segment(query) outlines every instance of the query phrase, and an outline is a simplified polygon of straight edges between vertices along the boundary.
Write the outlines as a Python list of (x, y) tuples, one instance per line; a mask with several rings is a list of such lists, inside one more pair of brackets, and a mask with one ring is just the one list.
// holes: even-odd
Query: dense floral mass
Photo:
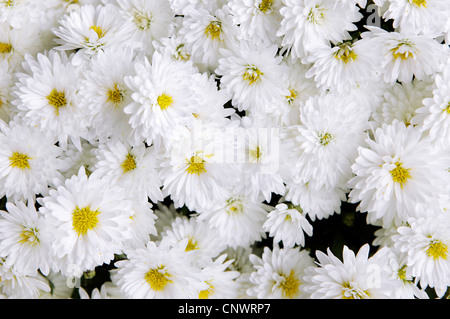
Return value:
[(0, 295), (5, 298), (243, 298), (397, 298), (448, 298), (450, 271), (450, 0), (215, 0), (0, 0)]

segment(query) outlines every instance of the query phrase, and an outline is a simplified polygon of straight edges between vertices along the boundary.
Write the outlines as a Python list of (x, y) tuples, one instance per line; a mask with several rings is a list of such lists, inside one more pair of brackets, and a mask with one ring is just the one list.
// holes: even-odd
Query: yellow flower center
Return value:
[(288, 104), (292, 105), (296, 99), (298, 94), (296, 90), (292, 89), (289, 89), (290, 95), (286, 97)]
[(168, 278), (172, 276), (166, 272), (163, 265), (160, 266), (154, 269), (149, 270), (145, 275), (145, 279), (146, 281), (154, 291), (163, 291), (167, 284), (172, 283), (174, 282)]
[(65, 106), (67, 103), (64, 92), (59, 92), (55, 89), (53, 89), (47, 97), (48, 104), (54, 107), (57, 115), (59, 115), (59, 108)]
[(343, 299), (364, 299), (369, 297), (368, 291), (365, 291), (360, 288), (356, 288), (351, 285), (351, 283), (344, 283), (343, 286)]
[(207, 283), (209, 287), (208, 289), (200, 291), (198, 298), (201, 299), (208, 299), (213, 292), (214, 294), (214, 288), (208, 281)]
[(192, 237), (189, 237), (188, 242), (185, 249), (186, 252), (194, 250), (198, 250), (199, 248), (197, 241)]
[(113, 103), (116, 108), (124, 99), (124, 91), (119, 88), (118, 86), (119, 85), (115, 83), (113, 87), (113, 88), (108, 89), (107, 94), (107, 101)]
[(266, 13), (270, 10), (271, 10), (273, 4), (273, 0), (262, 0), (262, 1), (258, 7), (261, 12)]
[(335, 137), (331, 134), (327, 132), (320, 132), (318, 135), (318, 139), (320, 144), (324, 146), (328, 145), (334, 138)]
[(396, 60), (398, 59), (405, 60), (415, 57), (413, 56), (415, 55), (406, 48), (412, 49), (414, 46), (410, 41), (406, 40), (401, 40), (398, 45), (390, 50), (395, 61)]
[(256, 66), (252, 65), (247, 65), (244, 73), (243, 76), (244, 82), (245, 80), (248, 84), (252, 85), (256, 83), (261, 81), (261, 77), (263, 74)]
[(406, 276), (406, 265), (403, 265), (398, 271), (398, 278), (404, 283), (408, 283), (409, 281)]
[(220, 39), (220, 35), (222, 30), (220, 21), (211, 21), (206, 28), (205, 31), (206, 36), (211, 38), (213, 40), (218, 40)]
[(139, 29), (144, 31), (149, 29), (151, 25), (152, 21), (152, 18), (145, 13), (137, 11), (136, 11), (133, 17), (133, 21), (135, 24)]
[(186, 168), (186, 172), (188, 172), (190, 174), (195, 174), (199, 175), (203, 173), (207, 172), (205, 168), (205, 162), (200, 156), (194, 155), (188, 161), (188, 167)]
[(19, 242), (21, 244), (27, 244), (33, 246), (39, 244), (38, 231), (37, 229), (31, 228), (33, 229), (26, 228), (25, 227), (19, 236), (21, 238)]
[(438, 240), (433, 240), (429, 245), (426, 251), (427, 255), (435, 260), (440, 259), (447, 259), (448, 247), (447, 245), (442, 242)]
[(450, 114), (450, 103), (449, 101), (445, 109), (444, 108), (444, 112), (447, 112), (447, 114)]
[(340, 45), (339, 46), (339, 50), (335, 53), (334, 57), (339, 60), (340, 60), (345, 64), (347, 64), (352, 61), (355, 61), (357, 57), (356, 53), (352, 50), (352, 45), (348, 43), (344, 43)]
[(290, 274), (286, 278), (283, 274), (284, 280), (280, 285), (282, 292), (283, 297), (288, 298), (293, 298), (297, 295), (299, 291), (300, 281), (295, 274), (294, 270), (291, 270)]
[(126, 173), (135, 169), (136, 167), (136, 163), (135, 158), (133, 155), (129, 154), (127, 154), (126, 158), (124, 161), (121, 165), (122, 169), (123, 169), (123, 173)]
[(229, 215), (235, 215), (240, 213), (243, 211), (243, 207), (242, 203), (239, 199), (235, 198), (230, 198), (232, 199), (227, 200), (227, 210), (226, 210)]
[(99, 26), (94, 25), (89, 28), (89, 29), (95, 31), (98, 36), (99, 39), (104, 36), (104, 30)]
[(6, 7), (13, 7), (11, 6), (15, 5), (14, 0), (4, 0), (2, 1)]
[(84, 235), (90, 230), (94, 229), (97, 225), (99, 221), (97, 217), (100, 213), (99, 210), (93, 211), (88, 207), (81, 208), (76, 207), (72, 214), (72, 224), (73, 228), (78, 235)]
[(4, 55), (9, 54), (12, 50), (13, 49), (11, 44), (9, 43), (0, 42), (0, 54)]
[(190, 57), (190, 55), (186, 52), (185, 48), (185, 44), (183, 43), (182, 43), (178, 45), (175, 51), (174, 58), (177, 60), (188, 61)]
[(30, 167), (29, 161), (31, 158), (25, 154), (24, 154), (17, 152), (13, 152), (12, 156), (9, 157), (10, 162), (10, 166), (14, 168), (25, 169), (29, 169)]
[(314, 24), (316, 24), (321, 23), (324, 19), (324, 9), (322, 8), (318, 5), (317, 5), (313, 8), (311, 8), (309, 14), (308, 12), (307, 21)]
[(410, 3), (418, 7), (421, 7), (422, 6), (426, 8), (427, 6), (427, 1), (425, 0), (409, 0)]
[(250, 158), (250, 162), (252, 163), (259, 162), (263, 154), (259, 146), (256, 147), (256, 148), (249, 151)]
[(396, 162), (395, 164), (396, 166), (397, 167), (390, 171), (390, 173), (394, 182), (401, 184), (402, 187), (403, 185), (411, 176), (409, 172), (409, 169), (405, 169), (400, 162)]
[(161, 110), (164, 110), (171, 106), (173, 104), (173, 100), (171, 96), (164, 93), (165, 94), (160, 95), (157, 99), (157, 104), (160, 106)]

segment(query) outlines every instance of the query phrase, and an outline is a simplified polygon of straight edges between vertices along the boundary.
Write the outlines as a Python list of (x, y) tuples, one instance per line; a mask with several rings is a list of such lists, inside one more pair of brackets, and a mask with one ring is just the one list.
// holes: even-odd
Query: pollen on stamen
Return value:
[(435, 260), (439, 259), (443, 259), (446, 260), (447, 258), (448, 250), (448, 246), (444, 243), (438, 240), (432, 240), (428, 247), (426, 251), (427, 255)]
[(390, 173), (394, 182), (398, 183), (402, 186), (404, 185), (411, 176), (409, 170), (410, 169), (405, 169), (400, 162), (396, 162), (395, 165), (396, 167), (390, 171)]
[(74, 230), (79, 236), (86, 235), (88, 231), (94, 229), (98, 225), (99, 221), (97, 216), (101, 213), (97, 210), (93, 211), (89, 208), (91, 207), (86, 207), (82, 208), (76, 207), (72, 214), (72, 225)]
[(243, 80), (247, 82), (249, 85), (253, 85), (256, 83), (260, 82), (263, 75), (263, 74), (256, 66), (252, 65), (248, 65), (247, 64), (246, 69), (243, 75)]
[(9, 43), (0, 42), (0, 53), (1, 55), (5, 55), (11, 53), (13, 49), (12, 45)]
[(116, 108), (124, 99), (124, 94), (123, 90), (120, 89), (117, 83), (115, 83), (113, 87), (113, 88), (108, 89), (107, 94), (107, 101), (113, 103)]
[(351, 44), (345, 43), (339, 45), (339, 50), (335, 53), (334, 57), (339, 60), (341, 60), (344, 64), (348, 64), (348, 63), (356, 60), (357, 59), (357, 55), (353, 50)]
[(103, 37), (105, 33), (103, 29), (99, 26), (94, 25), (89, 28), (89, 29), (95, 31), (99, 39)]
[(32, 158), (28, 156), (28, 155), (17, 152), (13, 152), (12, 156), (9, 157), (10, 165), (11, 167), (16, 168), (22, 169), (22, 170), (31, 168), (30, 167), (29, 160)]
[(59, 115), (59, 109), (64, 106), (66, 106), (67, 102), (64, 92), (60, 92), (55, 89), (54, 88), (46, 98), (49, 104), (55, 108), (56, 115)]
[(171, 96), (164, 93), (157, 98), (157, 104), (160, 106), (161, 110), (165, 110), (173, 104), (173, 100)]
[(194, 155), (187, 161), (188, 163), (188, 167), (186, 168), (186, 172), (193, 175), (193, 174), (200, 175), (207, 172), (206, 168), (205, 167), (205, 162), (200, 156)]
[(219, 21), (211, 21), (205, 29), (205, 35), (213, 40), (218, 40), (220, 39), (220, 35), (222, 31), (221, 22)]
[(172, 283), (174, 282), (170, 279), (171, 275), (166, 272), (165, 268), (166, 267), (162, 265), (154, 269), (150, 269), (145, 275), (144, 278), (145, 280), (150, 286), (154, 291), (163, 291), (167, 284)]
[(123, 172), (124, 174), (133, 170), (137, 167), (136, 164), (135, 157), (131, 154), (127, 154), (126, 158), (121, 165)]
[(210, 295), (214, 293), (214, 286), (212, 286), (209, 282), (205, 282), (209, 285), (208, 289), (207, 289), (200, 291), (198, 298), (201, 299), (209, 299)]
[(427, 5), (427, 1), (425, 0), (409, 0), (410, 3), (418, 7), (425, 7), (426, 9)]
[(294, 270), (291, 270), (291, 271), (288, 276), (283, 275), (284, 279), (284, 280), (280, 285), (282, 291), (283, 297), (288, 298), (293, 298), (297, 295), (299, 291), (300, 281), (296, 276)]
[(258, 8), (261, 12), (266, 13), (271, 10), (273, 4), (273, 0), (262, 0)]

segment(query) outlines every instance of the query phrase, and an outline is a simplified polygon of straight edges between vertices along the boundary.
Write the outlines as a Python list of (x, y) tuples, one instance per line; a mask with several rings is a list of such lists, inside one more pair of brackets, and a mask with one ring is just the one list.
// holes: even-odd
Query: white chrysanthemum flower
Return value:
[(230, 12), (233, 17), (234, 23), (240, 27), (243, 39), (252, 39), (259, 41), (270, 43), (278, 43), (277, 32), (280, 26), (281, 16), (279, 11), (282, 6), (281, 0), (233, 0), (228, 2), (228, 6), (230, 7)]
[(30, 24), (38, 25), (42, 18), (43, 9), (45, 9), (45, 5), (42, 1), (22, 0), (2, 0), (0, 3), (0, 23), (5, 23), (16, 29), (26, 28)]
[(277, 34), (278, 36), (282, 37), (282, 46), (289, 51), (292, 58), (296, 59), (305, 57), (310, 54), (309, 45), (320, 43), (324, 44), (333, 43), (338, 43), (350, 39), (349, 31), (354, 31), (358, 28), (353, 24), (363, 18), (357, 6), (353, 6), (349, 7), (348, 4), (339, 3), (333, 0), (283, 0), (285, 5), (280, 10), (282, 18), (280, 27)]
[(388, 249), (388, 252), (390, 255), (388, 259), (388, 271), (391, 270), (391, 275), (394, 280), (395, 285), (390, 293), (391, 299), (428, 299), (428, 296), (424, 289), (419, 288), (413, 277), (410, 273), (410, 268), (406, 263), (407, 255), (400, 252), (392, 246), (392, 247), (383, 249)]
[(27, 54), (23, 65), (24, 69), (23, 73), (18, 74), (18, 81), (14, 89), (13, 94), (18, 97), (12, 102), (18, 107), (18, 116), (22, 118), (28, 125), (37, 127), (42, 131), (55, 135), (61, 145), (64, 149), (70, 139), (77, 147), (80, 147), (80, 138), (86, 136), (87, 132), (87, 123), (84, 118), (84, 114), (78, 102), (77, 94), (79, 74), (80, 70), (73, 67), (65, 52), (59, 52), (53, 50), (44, 54), (38, 53), (37, 58)]
[(207, 222), (201, 220), (194, 216), (189, 218), (185, 217), (177, 217), (172, 223), (169, 228), (165, 229), (161, 235), (161, 242), (167, 242), (166, 245), (173, 246), (186, 239), (188, 240), (185, 250), (188, 251), (195, 250), (197, 254), (193, 262), (195, 262), (198, 266), (202, 268), (221, 253), (223, 252), (226, 247), (226, 243), (221, 240), (210, 228)]
[(373, 118), (380, 127), (384, 123), (388, 124), (392, 123), (394, 119), (396, 119), (408, 125), (413, 124), (412, 119), (415, 116), (418, 109), (424, 106), (423, 100), (433, 96), (433, 81), (427, 80), (419, 81), (415, 79), (411, 82), (393, 83), (391, 87), (387, 88), (384, 93), (382, 102), (372, 115)]
[(16, 80), (14, 71), (9, 67), (7, 62), (0, 61), (0, 120), (6, 122), (6, 123), (13, 119), (17, 111), (15, 107), (11, 103), (13, 98), (12, 95), (12, 88)]
[(390, 225), (393, 221), (398, 225), (411, 217), (415, 217), (415, 205), (419, 203), (426, 203), (431, 206), (439, 206), (439, 198), (449, 177), (445, 173), (448, 165), (440, 149), (436, 149), (427, 138), (423, 137), (419, 129), (411, 125), (407, 127), (404, 123), (394, 120), (392, 124), (385, 124), (374, 132), (374, 137), (366, 139), (367, 147), (360, 147), (358, 151), (359, 155), (352, 167), (355, 176), (349, 182), (349, 187), (353, 189), (349, 194), (349, 201), (353, 203), (359, 203), (358, 209), (363, 212), (368, 212), (368, 222), (372, 223), (381, 218), (383, 225)]
[(209, 70), (213, 71), (217, 67), (220, 56), (220, 49), (228, 49), (238, 40), (239, 30), (237, 26), (233, 24), (232, 17), (229, 12), (228, 6), (224, 6), (213, 11), (209, 11), (203, 8), (195, 9), (190, 7), (185, 10), (184, 16), (179, 34), (184, 40), (186, 44), (186, 48), (190, 55), (193, 62), (204, 66)]
[(49, 285), (48, 280), (43, 276), (37, 272), (33, 275), (29, 275), (18, 272), (14, 267), (7, 266), (0, 260), (0, 276), (2, 280), (0, 282), (0, 288), (3, 293), (9, 298), (16, 299), (35, 299), (39, 297), (41, 292), (49, 293), (51, 289)]
[(232, 193), (224, 200), (215, 199), (209, 206), (197, 211), (200, 215), (199, 218), (208, 222), (212, 230), (231, 248), (246, 247), (266, 237), (266, 234), (263, 225), (267, 218), (268, 212), (274, 208), (264, 203), (262, 199), (257, 200), (253, 200), (239, 193), (234, 194)]
[(223, 143), (223, 133), (219, 128), (205, 126), (205, 129), (200, 131), (195, 129), (184, 131), (177, 141), (166, 151), (166, 155), (160, 163), (161, 167), (160, 175), (163, 182), (163, 194), (170, 197), (174, 202), (176, 208), (184, 205), (192, 211), (202, 208), (217, 199), (224, 198), (226, 191), (231, 187), (238, 177), (239, 172), (236, 164), (226, 162), (223, 157), (223, 148), (227, 149)]
[(271, 251), (269, 247), (265, 247), (262, 256), (250, 255), (250, 259), (255, 269), (251, 274), (249, 279), (252, 285), (247, 291), (248, 295), (261, 299), (295, 299), (306, 298), (304, 287), (305, 282), (303, 278), (306, 269), (310, 267), (314, 267), (313, 259), (306, 250), (301, 250), (297, 248), (281, 248), (275, 245)]
[(125, 78), (125, 82), (130, 90), (133, 101), (124, 109), (125, 113), (130, 115), (130, 123), (136, 135), (146, 140), (148, 144), (160, 138), (170, 138), (176, 130), (184, 127), (193, 121), (195, 110), (196, 98), (192, 93), (193, 91), (191, 87), (192, 77), (199, 72), (190, 62), (185, 62), (174, 60), (169, 56), (163, 55), (158, 52), (154, 52), (151, 63), (146, 59), (142, 62), (136, 62), (135, 67), (135, 74)]
[(158, 163), (158, 157), (153, 146), (148, 147), (144, 144), (133, 146), (121, 141), (109, 141), (111, 142), (101, 143), (95, 151), (97, 161), (94, 165), (94, 172), (107, 179), (113, 184), (117, 185), (129, 196), (137, 199), (147, 201), (149, 197), (153, 202), (162, 201), (163, 197), (161, 190), (162, 183), (157, 169)]
[(423, 80), (439, 71), (442, 63), (446, 57), (445, 51), (445, 46), (434, 39), (421, 35), (416, 35), (412, 33), (389, 32), (377, 27), (366, 26), (370, 31), (361, 33), (362, 38), (367, 40), (372, 48), (376, 53), (378, 60), (374, 62), (380, 68), (384, 82), (393, 83), (396, 81), (405, 82), (411, 82), (413, 77), (419, 80)]
[(314, 53), (305, 58), (304, 61), (313, 64), (306, 74), (308, 78), (314, 77), (317, 84), (323, 89), (334, 89), (340, 91), (346, 88), (358, 85), (362, 85), (377, 76), (377, 69), (378, 65), (374, 64), (375, 59), (373, 55), (374, 53), (369, 46), (370, 42), (363, 40), (358, 40), (354, 41), (345, 41), (332, 46), (324, 44), (311, 45), (311, 49)]
[(120, 8), (124, 15), (124, 17), (132, 22), (134, 31), (133, 35), (133, 39), (137, 42), (141, 44), (143, 52), (149, 55), (154, 52), (153, 41), (158, 40), (162, 38), (171, 36), (173, 31), (175, 14), (172, 9), (169, 1), (165, 0), (134, 0), (130, 1), (126, 0), (114, 0)]
[(64, 275), (59, 272), (50, 271), (50, 273), (44, 277), (48, 281), (51, 288), (50, 290), (40, 290), (39, 295), (39, 299), (68, 299), (72, 298), (72, 295), (74, 291), (74, 287), (72, 285), (72, 279)]
[(157, 202), (155, 207), (154, 212), (157, 218), (155, 222), (155, 226), (158, 234), (151, 236), (151, 240), (155, 242), (160, 242), (162, 239), (161, 235), (165, 230), (169, 229), (176, 218), (185, 216), (175, 209), (175, 207), (173, 203), (167, 206), (161, 202)]
[(202, 290), (208, 289), (208, 285), (201, 281), (200, 268), (194, 266), (193, 261), (195, 257), (195, 251), (186, 252), (185, 248), (187, 244), (187, 239), (174, 246), (157, 245), (153, 242), (148, 242), (145, 248), (140, 248), (128, 252), (127, 259), (116, 262), (115, 265), (118, 269), (117, 273), (116, 284), (120, 289), (128, 298), (137, 299), (163, 299), (196, 298)]
[(282, 56), (278, 55), (278, 45), (273, 45), (257, 44), (252, 41), (243, 41), (229, 49), (225, 49), (221, 50), (222, 55), (219, 61), (219, 65), (215, 72), (220, 76), (220, 87), (232, 96), (233, 105), (240, 111), (252, 108), (258, 111), (264, 111), (271, 106), (272, 100), (281, 96), (289, 96), (290, 92), (283, 86), (283, 82), (279, 80), (287, 70), (286, 65), (281, 64)]
[(227, 3), (227, 0), (169, 0), (173, 9), (177, 15), (183, 15), (186, 9), (192, 9), (190, 8), (198, 9), (200, 8), (205, 9), (211, 12), (221, 7)]
[(357, 155), (357, 148), (364, 140), (364, 131), (367, 127), (367, 113), (358, 109), (358, 105), (343, 96), (328, 93), (312, 97), (306, 101), (301, 111), (301, 124), (292, 128), (289, 136), (292, 140), (291, 156), (293, 157), (293, 179), (308, 182), (314, 180), (328, 188), (343, 187), (352, 176), (351, 166)]
[(40, 210), (45, 217), (45, 231), (50, 237), (52, 251), (56, 258), (57, 264), (63, 274), (70, 275), (74, 270), (82, 272), (93, 269), (97, 266), (109, 262), (114, 259), (114, 254), (120, 254), (132, 221), (133, 210), (130, 200), (124, 196), (121, 189), (108, 184), (96, 174), (91, 174), (88, 179), (83, 166), (77, 174), (55, 189), (50, 190), (49, 195), (44, 197), (40, 201), (42, 206)]
[(297, 180), (295, 181), (286, 181), (286, 192), (285, 199), (295, 205), (300, 207), (311, 219), (313, 221), (317, 219), (325, 219), (334, 214), (340, 214), (341, 210), (341, 203), (346, 200), (346, 191), (341, 187), (337, 187), (330, 189), (322, 184), (314, 180), (306, 181)]
[(136, 47), (135, 41), (132, 35), (133, 30), (131, 22), (126, 20), (119, 11), (118, 7), (111, 5), (83, 5), (77, 10), (73, 10), (68, 14), (63, 16), (58, 27), (53, 30), (54, 34), (58, 37), (54, 40), (59, 45), (54, 49), (67, 51), (76, 50), (75, 56), (72, 59), (72, 63), (76, 65), (81, 64), (91, 57), (105, 50), (128, 46), (133, 49)]
[(300, 115), (302, 107), (306, 100), (312, 96), (320, 94), (321, 90), (317, 86), (315, 80), (306, 77), (309, 67), (310, 66), (302, 64), (299, 60), (285, 59), (281, 63), (287, 66), (286, 72), (282, 74), (282, 82), (288, 91), (288, 95), (286, 95), (284, 90), (278, 97), (274, 97), (273, 103), (268, 105), (267, 113), (261, 112), (257, 107), (253, 113), (251, 108), (247, 115), (257, 117), (259, 121), (264, 123), (264, 119), (268, 119), (273, 126), (282, 126), (286, 127), (300, 124)]
[(142, 247), (150, 240), (152, 236), (158, 235), (158, 233), (155, 222), (158, 218), (152, 208), (154, 206), (147, 200), (138, 200), (134, 198), (130, 198), (132, 202), (131, 205), (131, 217), (130, 215), (131, 223), (127, 234), (127, 238), (123, 244), (123, 250), (126, 255), (128, 250), (132, 250), (137, 248)]
[(384, 299), (389, 298), (389, 294), (396, 283), (391, 277), (387, 268), (388, 256), (387, 250), (380, 250), (369, 258), (370, 245), (366, 244), (359, 249), (356, 254), (346, 246), (343, 246), (342, 261), (332, 253), (330, 249), (327, 249), (327, 254), (320, 251), (315, 252), (318, 260), (318, 266), (309, 267), (303, 279), (304, 285), (304, 290), (309, 293), (311, 298), (316, 299)]
[(0, 194), (7, 197), (9, 201), (14, 201), (22, 199), (27, 200), (31, 203), (35, 201), (36, 195), (46, 195), (48, 192), (48, 187), (53, 186), (56, 180), (62, 180), (61, 172), (65, 167), (65, 163), (59, 158), (62, 152), (61, 148), (55, 145), (55, 138), (44, 134), (34, 127), (30, 127), (16, 121), (12, 121), (8, 126), (3, 123), (0, 124)]
[(429, 286), (435, 290), (438, 297), (442, 297), (450, 284), (450, 272), (449, 253), (448, 249), (450, 244), (449, 219), (448, 213), (444, 212), (436, 212), (432, 210), (427, 210), (425, 217), (407, 219), (408, 225), (399, 227), (398, 234), (393, 236), (394, 246), (406, 255), (405, 260), (411, 275), (421, 284), (419, 285), (424, 289)]
[(405, 31), (417, 34), (423, 34), (429, 37), (435, 37), (441, 35), (445, 28), (450, 12), (450, 3), (445, 0), (390, 0), (387, 8), (382, 17), (387, 20), (392, 19), (394, 28), (400, 30), (400, 32)]
[(89, 126), (91, 132), (88, 136), (89, 140), (97, 140), (104, 141), (109, 138), (133, 141), (131, 133), (132, 129), (129, 123), (129, 115), (124, 113), (124, 107), (131, 103), (131, 92), (125, 83), (125, 77), (134, 73), (134, 56), (133, 51), (126, 49), (111, 50), (92, 58), (89, 66), (83, 73), (83, 77), (80, 78), (79, 98), (79, 102), (85, 109), (86, 116), (89, 118)]
[(207, 289), (200, 291), (197, 299), (233, 299), (237, 298), (240, 286), (236, 279), (240, 274), (239, 272), (228, 269), (233, 260), (226, 260), (227, 256), (226, 254), (220, 256), (203, 267), (201, 271), (204, 282), (208, 285)]
[(450, 121), (450, 96), (448, 92), (450, 92), (450, 64), (445, 70), (443, 74), (436, 74), (432, 88), (432, 94), (423, 99), (422, 103), (422, 107), (418, 108), (415, 115), (411, 120), (411, 123), (418, 126), (424, 132), (430, 136), (432, 140), (442, 147), (447, 148), (450, 144), (450, 131), (449, 127)]
[(9, 68), (12, 70), (20, 69), (20, 65), (23, 60), (25, 54), (35, 54), (41, 49), (38, 36), (37, 35), (35, 29), (27, 28), (13, 29), (8, 24), (0, 22), (0, 62), (6, 62)]
[(45, 275), (48, 275), (53, 266), (49, 243), (45, 242), (44, 237), (41, 233), (43, 216), (35, 210), (34, 203), (25, 204), (22, 200), (15, 203), (9, 202), (5, 203), (7, 211), (0, 211), (0, 256), (5, 258), (3, 265), (9, 267), (14, 267), (15, 270), (22, 274), (33, 275), (38, 271)]
[(313, 231), (313, 227), (306, 218), (304, 213), (300, 207), (290, 206), (284, 203), (281, 203), (275, 206), (275, 209), (270, 212), (267, 219), (263, 225), (264, 229), (269, 232), (269, 236), (273, 237), (273, 243), (283, 242), (283, 247), (292, 247), (296, 245), (304, 247), (305, 243), (305, 234), (312, 237)]

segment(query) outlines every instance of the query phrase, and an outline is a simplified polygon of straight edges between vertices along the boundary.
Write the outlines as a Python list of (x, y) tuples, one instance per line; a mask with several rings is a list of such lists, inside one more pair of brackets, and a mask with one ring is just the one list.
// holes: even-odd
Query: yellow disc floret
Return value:
[(174, 282), (168, 278), (172, 276), (166, 272), (165, 268), (166, 267), (162, 265), (154, 269), (150, 269), (145, 275), (145, 280), (150, 286), (154, 291), (163, 291), (167, 284), (172, 283)]
[(294, 270), (291, 270), (291, 271), (288, 276), (283, 275), (284, 279), (284, 280), (280, 285), (282, 292), (283, 297), (286, 298), (293, 298), (297, 295), (299, 291), (300, 281), (296, 275), (295, 274)]
[(28, 155), (21, 153), (17, 152), (13, 152), (12, 156), (9, 157), (10, 165), (10, 166), (14, 168), (25, 169), (29, 169), (30, 167), (29, 160), (31, 159)]
[(409, 172), (409, 169), (405, 169), (400, 162), (396, 162), (395, 165), (396, 166), (392, 171), (391, 169), (390, 173), (394, 182), (398, 183), (402, 186), (411, 176)]
[(100, 213), (98, 210), (93, 211), (88, 207), (81, 208), (76, 207), (72, 214), (72, 225), (75, 232), (79, 235), (85, 235), (88, 231), (93, 229), (97, 226), (99, 221), (97, 217)]
[(186, 172), (188, 172), (190, 174), (195, 174), (200, 175), (203, 173), (207, 172), (205, 166), (205, 162), (200, 156), (196, 155), (194, 155), (187, 161), (188, 163), (188, 167), (186, 168)]
[(53, 89), (47, 97), (48, 104), (54, 107), (57, 115), (59, 115), (59, 109), (67, 104), (67, 101), (64, 92), (60, 92), (55, 89)]
[(160, 106), (161, 110), (164, 110), (171, 106), (173, 104), (173, 100), (171, 96), (164, 93), (158, 97), (157, 100), (157, 104)]
[(438, 259), (442, 259), (446, 260), (447, 259), (448, 247), (446, 244), (441, 241), (437, 240), (432, 240), (427, 249), (426, 252), (429, 257), (431, 257), (436, 260)]

